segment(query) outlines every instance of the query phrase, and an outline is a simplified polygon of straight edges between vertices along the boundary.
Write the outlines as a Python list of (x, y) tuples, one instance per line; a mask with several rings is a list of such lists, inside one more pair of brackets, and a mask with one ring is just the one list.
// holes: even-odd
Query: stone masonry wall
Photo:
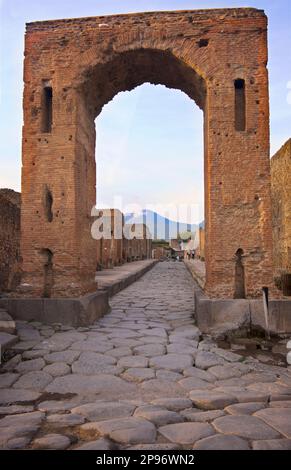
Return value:
[(21, 198), (20, 194), (8, 189), (0, 189), (0, 292), (12, 290), (16, 287), (20, 280), (20, 198)]
[(291, 139), (289, 139), (271, 159), (271, 174), (272, 196), (273, 228), (274, 254), (274, 260), (275, 276), (279, 276), (283, 273), (291, 273)]

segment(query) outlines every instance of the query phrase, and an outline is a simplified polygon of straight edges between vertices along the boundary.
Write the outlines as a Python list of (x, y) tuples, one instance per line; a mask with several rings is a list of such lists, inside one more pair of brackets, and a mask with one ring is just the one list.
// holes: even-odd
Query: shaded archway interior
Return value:
[(113, 99), (115, 95), (122, 91), (130, 91), (140, 85), (147, 82), (155, 85), (163, 85), (169, 88), (178, 89), (186, 94), (193, 99), (200, 109), (204, 110), (206, 97), (206, 84), (204, 79), (194, 70), (181, 60), (176, 58), (172, 52), (147, 49), (139, 49), (117, 54), (109, 61), (100, 65), (88, 69), (82, 78), (80, 88), (85, 101), (85, 105), (93, 120), (99, 115), (102, 110), (103, 106)]

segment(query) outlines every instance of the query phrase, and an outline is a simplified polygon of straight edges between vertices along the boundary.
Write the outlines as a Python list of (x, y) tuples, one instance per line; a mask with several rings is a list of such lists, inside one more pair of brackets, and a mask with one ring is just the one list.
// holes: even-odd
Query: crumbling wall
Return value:
[(0, 189), (0, 292), (12, 290), (16, 288), (20, 281), (20, 206), (21, 198), (19, 193), (9, 189)]
[(274, 269), (275, 277), (279, 277), (285, 273), (291, 273), (291, 139), (289, 139), (271, 159), (271, 176), (272, 198), (273, 231), (274, 253)]

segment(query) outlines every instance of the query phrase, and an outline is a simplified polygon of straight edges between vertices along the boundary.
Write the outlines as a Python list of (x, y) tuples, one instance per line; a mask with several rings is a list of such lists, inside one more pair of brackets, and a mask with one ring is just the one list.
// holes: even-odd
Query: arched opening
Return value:
[[(97, 203), (98, 208), (110, 207), (118, 209), (123, 212), (127, 223), (146, 224), (155, 242), (155, 246), (159, 246), (159, 241), (174, 239), (184, 235), (188, 252), (194, 252), (194, 246), (198, 248), (199, 228), (204, 219), (203, 113), (187, 95), (179, 90), (168, 89), (164, 86), (146, 83), (129, 92), (120, 92), (105, 106), (96, 120)], [(188, 241), (191, 232), (192, 240)], [(134, 209), (135, 215), (130, 217)]]
[[(104, 107), (110, 102), (116, 100), (118, 93), (126, 91), (135, 93), (139, 86), (163, 85), (167, 91), (171, 89), (178, 90), (190, 98), (191, 105), (196, 108), (195, 103), (201, 110), (206, 112), (206, 84), (204, 79), (191, 67), (176, 57), (172, 52), (150, 49), (137, 49), (114, 55), (112, 60), (88, 69), (82, 78), (80, 89), (80, 109), (79, 116), (81, 117), (78, 130), (78, 141), (83, 144), (80, 147), (80, 154), (85, 164), (80, 173), (87, 177), (87, 186), (86, 190), (88, 201), (96, 196), (88, 186), (92, 187), (92, 173), (97, 163), (97, 182), (99, 175), (99, 162), (98, 143), (99, 133), (97, 133), (97, 147), (96, 164), (94, 159), (96, 135), (95, 122)], [(205, 216), (201, 213), (201, 219), (196, 221), (197, 225), (204, 220), (207, 228), (207, 210)], [(97, 204), (99, 200), (99, 187), (97, 183)], [(193, 153), (193, 162), (198, 157)], [(143, 168), (143, 162), (141, 158), (140, 167)], [(206, 266), (207, 270), (207, 256), (205, 256)], [(180, 165), (181, 153), (178, 158)], [(115, 191), (114, 185), (111, 192)], [(151, 136), (145, 136), (146, 140)], [(193, 176), (193, 187), (195, 185)], [(205, 180), (205, 187), (208, 185)]]

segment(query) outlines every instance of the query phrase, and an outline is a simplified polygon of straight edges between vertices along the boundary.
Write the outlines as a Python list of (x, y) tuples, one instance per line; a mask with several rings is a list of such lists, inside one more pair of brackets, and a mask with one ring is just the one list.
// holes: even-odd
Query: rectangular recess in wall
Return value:
[(241, 79), (238, 79), (234, 81), (235, 93), (235, 129), (238, 131), (245, 131), (246, 127), (246, 107), (245, 84), (245, 80)]
[(43, 89), (43, 93), (42, 114), (42, 132), (47, 133), (51, 133), (52, 129), (53, 111), (53, 91), (51, 86), (44, 86)]

